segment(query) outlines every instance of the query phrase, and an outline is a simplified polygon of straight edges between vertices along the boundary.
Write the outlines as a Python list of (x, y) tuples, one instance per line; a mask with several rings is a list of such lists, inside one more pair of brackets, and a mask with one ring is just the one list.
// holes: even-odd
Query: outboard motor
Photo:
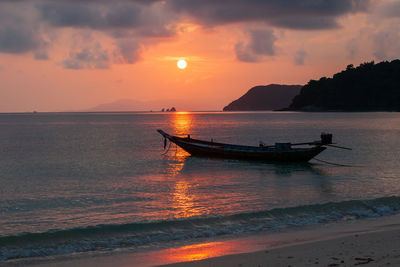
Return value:
[(332, 139), (333, 135), (329, 133), (321, 133), (321, 144), (323, 145), (332, 144)]

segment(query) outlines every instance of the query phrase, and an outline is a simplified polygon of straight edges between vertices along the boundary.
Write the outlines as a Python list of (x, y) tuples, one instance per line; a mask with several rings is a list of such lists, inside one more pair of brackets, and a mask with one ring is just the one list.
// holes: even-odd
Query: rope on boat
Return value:
[[(168, 147), (161, 155), (163, 155), (167, 154), (172, 144), (172, 142), (169, 142), (169, 146)], [(165, 138), (165, 140), (166, 140), (166, 139)]]
[(352, 167), (354, 166), (349, 165), (334, 163), (322, 160), (315, 158), (312, 159), (314, 160), (328, 164), (338, 166), (348, 167)]

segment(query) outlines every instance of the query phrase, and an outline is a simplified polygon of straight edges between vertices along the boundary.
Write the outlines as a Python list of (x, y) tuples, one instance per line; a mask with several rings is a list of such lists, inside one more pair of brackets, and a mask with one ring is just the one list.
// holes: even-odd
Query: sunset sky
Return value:
[[(64, 111), (85, 110), (101, 104), (124, 99), (141, 100), (146, 108), (154, 110), (174, 106), (179, 110), (219, 110), (254, 86), (273, 83), (288, 84), (304, 84), (309, 80), (331, 75), (343, 69), (349, 64), (357, 65), (366, 61), (392, 60), (400, 57), (400, 1), (382, 0), (213, 0), (101, 0), (94, 1), (74, 0), (1, 0), (0, 5), (0, 112), (53, 111)], [(176, 67), (179, 59), (187, 60), (187, 66), (184, 70)]]

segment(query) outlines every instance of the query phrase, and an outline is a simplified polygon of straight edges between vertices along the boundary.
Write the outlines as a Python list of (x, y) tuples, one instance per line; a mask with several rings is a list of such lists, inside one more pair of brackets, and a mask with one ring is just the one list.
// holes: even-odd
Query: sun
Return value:
[(185, 69), (187, 67), (187, 63), (186, 60), (182, 59), (181, 59), (177, 61), (177, 67), (180, 69)]

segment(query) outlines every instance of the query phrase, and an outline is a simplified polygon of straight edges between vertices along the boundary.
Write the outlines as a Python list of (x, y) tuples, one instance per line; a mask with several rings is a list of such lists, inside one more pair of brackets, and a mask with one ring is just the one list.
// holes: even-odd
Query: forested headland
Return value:
[(299, 95), (295, 96), (288, 109), (291, 110), (316, 111), (400, 111), (400, 60), (394, 60), (390, 62), (385, 61), (375, 64), (374, 61), (363, 63), (356, 67), (348, 64), (347, 69), (335, 74), (332, 78), (323, 77), (318, 80), (310, 80), (301, 90)]

